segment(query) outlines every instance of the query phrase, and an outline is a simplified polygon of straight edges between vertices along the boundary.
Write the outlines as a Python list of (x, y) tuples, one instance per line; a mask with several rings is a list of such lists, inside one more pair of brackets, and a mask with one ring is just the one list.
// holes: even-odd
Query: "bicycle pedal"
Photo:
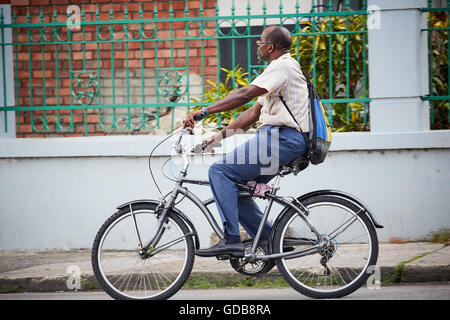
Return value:
[(227, 260), (231, 259), (231, 255), (229, 254), (219, 254), (221, 255), (217, 255), (216, 258), (218, 260)]

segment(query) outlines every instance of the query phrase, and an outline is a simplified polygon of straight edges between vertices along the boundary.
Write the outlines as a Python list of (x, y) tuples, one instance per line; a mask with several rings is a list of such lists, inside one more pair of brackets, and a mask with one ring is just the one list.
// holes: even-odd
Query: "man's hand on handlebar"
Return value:
[(212, 148), (216, 147), (220, 147), (221, 146), (220, 142), (220, 138), (218, 138), (216, 134), (215, 136), (213, 136), (203, 140), (202, 143), (196, 145), (192, 148), (192, 152), (198, 154), (207, 152), (214, 153), (215, 153), (214, 149)]
[(189, 113), (184, 121), (183, 126), (183, 128), (190, 127), (190, 128), (194, 128), (195, 124), (195, 121), (199, 121), (203, 119), (205, 115), (203, 110), (196, 110)]
[(205, 152), (209, 152), (213, 153), (215, 152), (213, 148), (216, 144), (214, 143), (216, 139), (216, 136), (211, 136), (213, 137), (208, 138), (204, 140), (203, 139), (202, 145), (204, 153)]
[[(215, 135), (203, 140), (202, 143), (194, 147), (194, 153), (209, 152), (214, 153), (213, 147), (221, 146), (220, 145), (221, 136)], [(193, 111), (188, 114), (183, 124), (183, 128), (194, 128), (195, 122), (204, 119), (207, 114), (203, 109)]]

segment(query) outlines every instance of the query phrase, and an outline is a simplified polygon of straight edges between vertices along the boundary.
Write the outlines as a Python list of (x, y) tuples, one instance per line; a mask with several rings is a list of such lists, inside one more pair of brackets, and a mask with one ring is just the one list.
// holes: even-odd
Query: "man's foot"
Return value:
[(196, 251), (196, 255), (199, 256), (206, 257), (210, 257), (218, 255), (227, 254), (240, 253), (244, 253), (244, 246), (242, 242), (238, 243), (229, 244), (225, 244), (223, 240), (212, 247), (208, 249), (201, 249)]

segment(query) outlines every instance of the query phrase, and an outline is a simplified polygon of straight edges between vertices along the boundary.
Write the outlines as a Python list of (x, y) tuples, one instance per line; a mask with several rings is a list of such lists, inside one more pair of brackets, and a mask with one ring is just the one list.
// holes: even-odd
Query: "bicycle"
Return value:
[[(291, 287), (304, 295), (315, 298), (335, 298), (347, 295), (358, 289), (369, 278), (368, 267), (376, 264), (378, 253), (378, 241), (376, 228), (383, 228), (366, 206), (358, 199), (347, 193), (335, 190), (319, 190), (296, 197), (277, 196), (280, 179), (291, 173), (296, 175), (307, 167), (309, 162), (305, 157), (301, 157), (280, 168), (270, 191), (262, 196), (254, 193), (250, 186), (238, 184), (239, 197), (252, 197), (268, 201), (255, 238), (244, 242), (246, 252), (217, 255), (217, 260), (229, 260), (233, 268), (242, 274), (255, 276), (267, 273), (276, 265), (281, 274)], [(189, 163), (187, 155), (202, 152), (205, 145), (198, 144), (188, 148), (181, 144), (182, 136), (191, 132), (190, 128), (177, 130), (155, 146), (149, 157), (150, 174), (155, 182), (150, 163), (154, 150), (162, 143), (177, 133), (181, 133), (174, 147), (176, 152), (185, 162), (179, 173), (172, 191), (158, 200), (134, 200), (118, 206), (118, 210), (101, 226), (94, 240), (92, 252), (92, 264), (95, 276), (106, 293), (116, 299), (168, 299), (182, 287), (192, 271), (196, 251), (200, 248), (198, 233), (188, 216), (176, 207), (178, 195), (182, 195), (200, 209), (215, 233), (223, 240), (223, 231), (207, 206), (215, 204), (213, 198), (202, 201), (182, 184), (209, 185), (209, 181), (186, 179)], [(261, 240), (261, 232), (275, 202), (283, 207), (273, 224), (269, 239)]]

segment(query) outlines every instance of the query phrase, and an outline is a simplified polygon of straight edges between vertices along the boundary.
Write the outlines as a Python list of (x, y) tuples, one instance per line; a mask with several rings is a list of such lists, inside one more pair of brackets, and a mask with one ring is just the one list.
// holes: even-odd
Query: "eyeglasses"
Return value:
[(263, 42), (259, 40), (256, 41), (257, 46), (263, 45), (266, 44), (271, 44), (273, 43), (267, 42)]

